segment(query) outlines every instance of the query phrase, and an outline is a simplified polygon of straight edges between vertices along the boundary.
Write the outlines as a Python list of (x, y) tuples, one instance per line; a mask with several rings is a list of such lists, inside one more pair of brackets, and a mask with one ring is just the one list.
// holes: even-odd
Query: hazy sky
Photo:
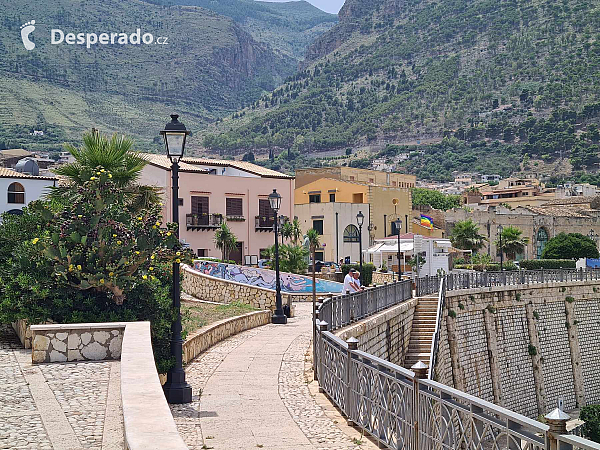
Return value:
[[(324, 11), (337, 14), (344, 3), (345, 0), (306, 0), (310, 3)], [(260, 0), (263, 1), (267, 1), (284, 2), (290, 0)]]

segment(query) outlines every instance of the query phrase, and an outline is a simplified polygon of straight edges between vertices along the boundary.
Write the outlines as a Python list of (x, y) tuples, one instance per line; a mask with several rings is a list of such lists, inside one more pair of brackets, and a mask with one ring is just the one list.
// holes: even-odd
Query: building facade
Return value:
[[(223, 253), (214, 244), (215, 231), (225, 222), (238, 239), (238, 246), (228, 258), (242, 264), (246, 256), (255, 256), (259, 258), (266, 249), (274, 244), (273, 215), (268, 198), (274, 188), (282, 197), (281, 208), (278, 214), (293, 220), (294, 178), (290, 176), (246, 162), (197, 158), (182, 158), (179, 170), (179, 209), (180, 237), (183, 242), (187, 243), (197, 256), (221, 258)], [(145, 154), (142, 156), (149, 162), (143, 170), (139, 183), (158, 187), (164, 200), (163, 213), (163, 221), (172, 222), (172, 194), (171, 163), (166, 156)]]
[(2, 194), (0, 197), (0, 214), (7, 212), (16, 214), (20, 214), (22, 209), (31, 202), (37, 200), (45, 194), (49, 193), (50, 188), (57, 185), (58, 181), (57, 177), (35, 176), (25, 173), (20, 173), (10, 169), (4, 168), (0, 168), (0, 191)]

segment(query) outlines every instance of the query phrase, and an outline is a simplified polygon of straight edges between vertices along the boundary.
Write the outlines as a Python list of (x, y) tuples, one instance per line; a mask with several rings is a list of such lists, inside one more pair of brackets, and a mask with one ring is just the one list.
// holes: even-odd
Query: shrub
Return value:
[(555, 258), (573, 259), (584, 258), (598, 258), (600, 255), (596, 243), (590, 237), (577, 233), (559, 233), (558, 235), (550, 239), (544, 248), (542, 257), (546, 259)]
[(600, 405), (596, 404), (597, 405), (587, 405), (582, 408), (580, 413), (579, 418), (585, 422), (582, 427), (582, 431), (586, 438), (596, 442), (600, 443)]
[[(375, 271), (375, 266), (371, 263), (363, 264), (363, 270), (361, 274), (361, 282), (363, 286), (368, 286), (372, 284), (372, 276), (374, 269)], [(349, 273), (350, 269), (360, 270), (360, 264), (343, 264), (342, 267), (343, 276), (345, 277)]]
[(576, 268), (576, 261), (568, 259), (535, 259), (531, 260), (524, 260), (520, 261), (520, 268), (528, 270), (552, 269), (569, 268)]
[[(485, 265), (477, 264), (461, 264), (453, 266), (456, 269), (464, 269), (480, 271), (500, 271), (500, 263), (492, 263), (490, 264), (483, 264)], [(508, 271), (518, 270), (517, 266), (511, 261), (508, 261), (503, 264), (503, 270)]]

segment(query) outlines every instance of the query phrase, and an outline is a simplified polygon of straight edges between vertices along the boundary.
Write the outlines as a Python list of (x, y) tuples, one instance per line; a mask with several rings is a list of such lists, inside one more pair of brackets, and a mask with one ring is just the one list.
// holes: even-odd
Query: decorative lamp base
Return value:
[(192, 387), (186, 383), (177, 385), (173, 384), (168, 385), (166, 384), (162, 387), (167, 401), (170, 404), (183, 404), (192, 402)]
[(281, 315), (273, 315), (272, 318), (272, 323), (275, 324), (287, 324), (287, 318), (284, 313)]

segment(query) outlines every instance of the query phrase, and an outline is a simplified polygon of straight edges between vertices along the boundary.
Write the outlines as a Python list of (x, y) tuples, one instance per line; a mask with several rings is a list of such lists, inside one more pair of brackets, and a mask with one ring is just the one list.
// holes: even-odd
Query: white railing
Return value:
[(434, 370), (437, 359), (437, 351), (439, 346), (440, 330), (440, 326), (442, 318), (443, 309), (445, 305), (446, 291), (445, 287), (446, 279), (445, 277), (442, 277), (440, 281), (438, 296), (438, 300), (436, 320), (435, 329), (432, 339), (429, 362), (428, 379), (433, 381), (434, 375)]

